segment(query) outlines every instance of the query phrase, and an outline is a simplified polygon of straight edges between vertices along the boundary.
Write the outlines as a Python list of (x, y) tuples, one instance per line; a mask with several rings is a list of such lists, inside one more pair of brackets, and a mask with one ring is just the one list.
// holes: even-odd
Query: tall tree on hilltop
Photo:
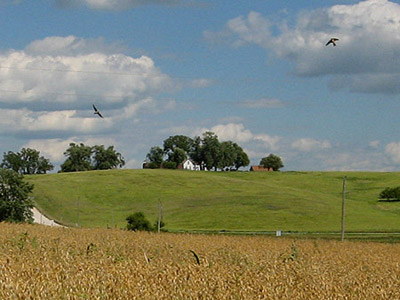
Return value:
[(207, 169), (211, 170), (213, 167), (215, 171), (217, 171), (222, 154), (221, 151), (221, 145), (216, 134), (212, 132), (204, 132), (202, 138), (202, 145), (201, 149), (203, 158), (204, 158), (204, 162), (207, 168)]
[(28, 148), (24, 148), (19, 152), (15, 153), (11, 151), (4, 153), (2, 162), (1, 167), (5, 168), (10, 169), (21, 174), (44, 174), (48, 171), (52, 170), (54, 167), (46, 157), (40, 156), (40, 152), (34, 149)]
[(163, 145), (164, 151), (167, 156), (169, 152), (173, 152), (175, 148), (179, 148), (183, 150), (187, 153), (191, 152), (193, 141), (193, 139), (189, 137), (182, 135), (174, 135), (176, 136), (171, 136), (165, 140), (164, 139)]
[(234, 143), (233, 142), (233, 146), (234, 148), (236, 153), (236, 157), (234, 163), (236, 169), (237, 171), (240, 167), (244, 167), (249, 165), (250, 163), (250, 161), (247, 154), (244, 151), (238, 144)]
[(281, 168), (284, 167), (282, 160), (279, 156), (272, 154), (271, 154), (267, 157), (265, 157), (261, 159), (260, 164), (261, 165), (265, 168), (271, 168), (274, 170), (272, 171), (277, 171)]
[(83, 171), (87, 171), (92, 169), (91, 163), (92, 147), (84, 145), (82, 142), (78, 145), (74, 143), (70, 143), (68, 149), (63, 153), (67, 158), (65, 162), (61, 166), (61, 172), (70, 172)]
[(92, 150), (93, 154), (93, 170), (103, 170), (112, 169), (120, 167), (124, 167), (125, 163), (124, 159), (121, 154), (114, 149), (114, 146), (109, 146), (106, 150), (103, 145), (95, 145), (97, 146), (93, 146)]
[(164, 152), (161, 148), (157, 146), (153, 146), (150, 150), (146, 157), (148, 159), (149, 163), (148, 162), (148, 167), (153, 169), (158, 168), (160, 168), (164, 160), (163, 158), (164, 156)]

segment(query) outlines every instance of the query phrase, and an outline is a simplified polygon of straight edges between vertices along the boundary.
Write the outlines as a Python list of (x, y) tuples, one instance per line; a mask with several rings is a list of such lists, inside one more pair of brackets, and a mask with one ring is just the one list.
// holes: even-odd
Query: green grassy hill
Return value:
[(386, 187), (400, 186), (400, 173), (348, 172), (272, 172), (264, 173), (242, 172), (198, 172), (171, 170), (110, 170), (28, 176), (27, 180), (35, 185), (34, 195), (38, 208), (47, 215), (67, 225), (79, 225), (85, 227), (126, 227), (125, 216), (137, 211), (143, 211), (152, 223), (156, 221), (158, 212), (158, 201), (162, 203), (164, 221), (168, 230), (214, 230), (269, 231), (278, 230), (291, 231), (340, 231), (342, 187), (343, 176), (347, 176), (347, 184), (346, 229), (353, 231), (400, 231), (400, 202), (386, 203), (377, 201), (379, 193)]

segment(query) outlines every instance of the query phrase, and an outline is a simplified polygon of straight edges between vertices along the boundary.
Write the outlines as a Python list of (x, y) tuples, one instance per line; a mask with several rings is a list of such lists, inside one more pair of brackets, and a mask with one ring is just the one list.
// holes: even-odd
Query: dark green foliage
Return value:
[(23, 176), (12, 170), (0, 168), (0, 221), (19, 222), (32, 222), (32, 211), (33, 205), (32, 200), (27, 196), (33, 191), (33, 185), (23, 181)]
[(267, 157), (265, 157), (261, 159), (260, 164), (262, 166), (265, 168), (271, 168), (274, 170), (272, 171), (277, 171), (284, 166), (280, 157), (276, 155), (272, 154), (271, 154)]
[(65, 162), (61, 166), (61, 172), (70, 172), (83, 171), (87, 171), (92, 169), (91, 163), (92, 147), (84, 145), (82, 142), (78, 145), (74, 143), (70, 143), (68, 149), (63, 154), (68, 157)]
[(104, 170), (111, 169), (119, 167), (122, 167), (125, 163), (125, 162), (121, 154), (115, 151), (114, 146), (109, 146), (106, 150), (103, 145), (99, 146), (100, 145), (95, 145), (97, 146), (92, 147), (93, 155), (93, 169), (96, 170)]
[(163, 150), (159, 147), (157, 146), (153, 146), (150, 150), (146, 157), (148, 157), (147, 158), (149, 162), (149, 167), (154, 169), (155, 168), (160, 168), (163, 162), (163, 158), (164, 154)]
[(78, 171), (101, 170), (111, 169), (124, 166), (125, 162), (121, 154), (115, 150), (113, 146), (109, 146), (106, 150), (103, 145), (87, 146), (82, 143), (78, 145), (74, 143), (71, 143), (69, 148), (63, 154), (68, 157), (65, 162), (61, 166), (61, 172), (74, 172)]
[(153, 229), (150, 223), (142, 212), (137, 212), (130, 215), (126, 218), (127, 222), (128, 222), (127, 227), (128, 230), (139, 231), (152, 231)]
[(393, 188), (389, 188), (389, 187), (385, 189), (380, 193), (379, 197), (381, 200), (392, 201), (400, 201), (400, 186)]
[(175, 150), (174, 149), (178, 148), (182, 149), (185, 153), (189, 153), (192, 149), (193, 139), (190, 138), (186, 136), (181, 135), (177, 135), (175, 136), (171, 136), (165, 140), (164, 141), (163, 145), (164, 149), (164, 153), (168, 155), (169, 152), (173, 152)]
[(244, 167), (249, 165), (250, 163), (248, 156), (240, 146), (235, 143), (233, 145), (235, 149), (236, 153), (236, 158), (234, 162), (236, 170), (237, 170), (241, 167)]
[(172, 151), (168, 153), (168, 162), (172, 162), (175, 163), (175, 168), (186, 160), (187, 156), (186, 152), (182, 149), (177, 147)]
[(166, 169), (176, 169), (177, 167), (177, 163), (173, 161), (165, 161), (164, 163), (163, 161), (162, 167)]
[[(211, 132), (204, 132), (201, 138), (198, 136), (193, 139), (181, 135), (171, 136), (164, 141), (163, 150), (159, 146), (152, 147), (147, 155), (148, 162), (144, 164), (144, 168), (174, 168), (171, 162), (175, 162), (175, 169), (188, 158), (188, 157), (203, 170), (204, 168), (218, 170), (218, 169), (225, 170), (239, 169), (240, 167), (247, 166), (250, 162), (248, 156), (239, 145), (230, 141), (219, 142), (217, 134)], [(164, 156), (168, 157), (164, 162)]]
[(54, 167), (49, 160), (40, 155), (40, 152), (34, 149), (27, 148), (23, 148), (20, 152), (15, 153), (11, 151), (4, 153), (2, 162), (1, 167), (5, 168), (10, 169), (21, 174), (46, 174), (46, 172), (52, 170)]
[(239, 145), (231, 141), (221, 142), (221, 158), (219, 164), (219, 168), (232, 170), (234, 168), (237, 170), (241, 167), (247, 166), (250, 162), (248, 157), (247, 155)]
[(203, 134), (201, 151), (203, 160), (208, 170), (210, 170), (214, 168), (215, 172), (217, 170), (220, 163), (220, 161), (222, 157), (221, 145), (216, 134), (212, 132), (206, 132)]

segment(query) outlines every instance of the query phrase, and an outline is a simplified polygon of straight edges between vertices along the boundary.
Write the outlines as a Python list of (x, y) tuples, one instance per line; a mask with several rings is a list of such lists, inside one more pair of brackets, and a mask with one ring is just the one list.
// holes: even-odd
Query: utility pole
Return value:
[(162, 213), (162, 206), (161, 201), (159, 201), (158, 210), (159, 210), (158, 213), (158, 232), (159, 234), (161, 229)]
[(345, 206), (346, 188), (346, 176), (344, 176), (343, 179), (342, 199), (342, 208), (341, 225), (341, 241), (344, 241), (345, 227)]

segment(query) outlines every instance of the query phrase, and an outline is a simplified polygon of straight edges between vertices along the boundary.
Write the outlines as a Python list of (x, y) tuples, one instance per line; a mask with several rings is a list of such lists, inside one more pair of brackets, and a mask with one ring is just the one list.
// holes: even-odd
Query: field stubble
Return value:
[[(400, 245), (357, 242), (345, 242), (318, 240), (299, 240), (258, 236), (232, 236), (129, 232), (121, 230), (53, 228), (36, 225), (18, 225), (1, 223), (0, 228), (0, 299), (400, 299)], [(199, 265), (194, 254), (199, 257)]]

